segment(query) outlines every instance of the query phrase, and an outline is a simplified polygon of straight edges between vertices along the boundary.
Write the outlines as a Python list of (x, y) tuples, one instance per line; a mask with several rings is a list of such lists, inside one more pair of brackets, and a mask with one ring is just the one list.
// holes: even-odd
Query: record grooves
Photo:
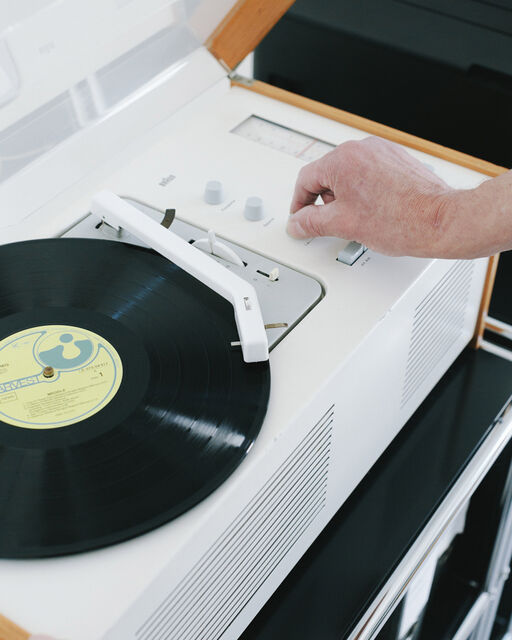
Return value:
[(267, 407), (270, 388), (269, 362), (247, 365), (240, 351), (229, 345), (238, 336), (231, 305), (185, 272), (150, 250), (105, 240), (53, 239), (8, 244), (0, 248), (0, 523), (0, 557), (17, 558), (43, 557), (84, 551), (119, 542), (148, 531), (180, 515), (215, 490), (241, 462), (259, 432)]

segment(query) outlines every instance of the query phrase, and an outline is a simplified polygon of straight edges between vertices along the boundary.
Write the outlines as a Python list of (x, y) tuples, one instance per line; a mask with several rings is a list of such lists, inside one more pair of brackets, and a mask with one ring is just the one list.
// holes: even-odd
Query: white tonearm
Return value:
[(256, 292), (253, 286), (172, 232), (168, 230), (112, 192), (105, 190), (95, 195), (92, 201), (91, 212), (100, 217), (108, 224), (117, 229), (121, 228), (132, 234), (230, 302), (234, 308), (235, 319), (239, 335), (244, 361), (251, 362), (268, 361), (268, 341)]

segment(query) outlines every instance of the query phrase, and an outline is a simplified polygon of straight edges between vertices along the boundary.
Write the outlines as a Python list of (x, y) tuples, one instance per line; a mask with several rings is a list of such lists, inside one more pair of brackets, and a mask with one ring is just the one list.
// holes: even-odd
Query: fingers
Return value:
[(311, 204), (304, 207), (289, 217), (287, 228), (287, 232), (293, 237), (299, 239), (303, 239), (321, 236), (351, 237), (351, 221), (349, 216), (344, 214), (338, 202), (334, 201), (324, 205), (317, 205)]
[(298, 176), (290, 209), (290, 213), (293, 214), (306, 206), (311, 205), (315, 202), (318, 196), (327, 192), (332, 194), (332, 185), (330, 185), (326, 170), (325, 155), (324, 157), (302, 168)]

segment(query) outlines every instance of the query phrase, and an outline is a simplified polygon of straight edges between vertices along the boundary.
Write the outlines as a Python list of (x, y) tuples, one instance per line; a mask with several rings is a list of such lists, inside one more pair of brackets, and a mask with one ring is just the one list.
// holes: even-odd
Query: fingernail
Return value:
[(297, 239), (301, 239), (306, 237), (303, 229), (296, 215), (290, 215), (288, 221), (286, 230), (289, 235)]

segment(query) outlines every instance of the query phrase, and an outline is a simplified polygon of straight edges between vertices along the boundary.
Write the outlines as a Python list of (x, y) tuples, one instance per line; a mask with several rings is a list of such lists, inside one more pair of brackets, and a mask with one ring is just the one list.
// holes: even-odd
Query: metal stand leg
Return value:
[(503, 638), (502, 640), (512, 640), (512, 615), (511, 617), (507, 631), (507, 632)]
[[(504, 585), (510, 572), (510, 562), (512, 554), (512, 465), (509, 471), (502, 501), (503, 507), (501, 520), (497, 535), (494, 549), (491, 559), (484, 589), (491, 597), (490, 603), (472, 635), (470, 640), (488, 640), (491, 635)], [(512, 622), (506, 637), (512, 640)]]

